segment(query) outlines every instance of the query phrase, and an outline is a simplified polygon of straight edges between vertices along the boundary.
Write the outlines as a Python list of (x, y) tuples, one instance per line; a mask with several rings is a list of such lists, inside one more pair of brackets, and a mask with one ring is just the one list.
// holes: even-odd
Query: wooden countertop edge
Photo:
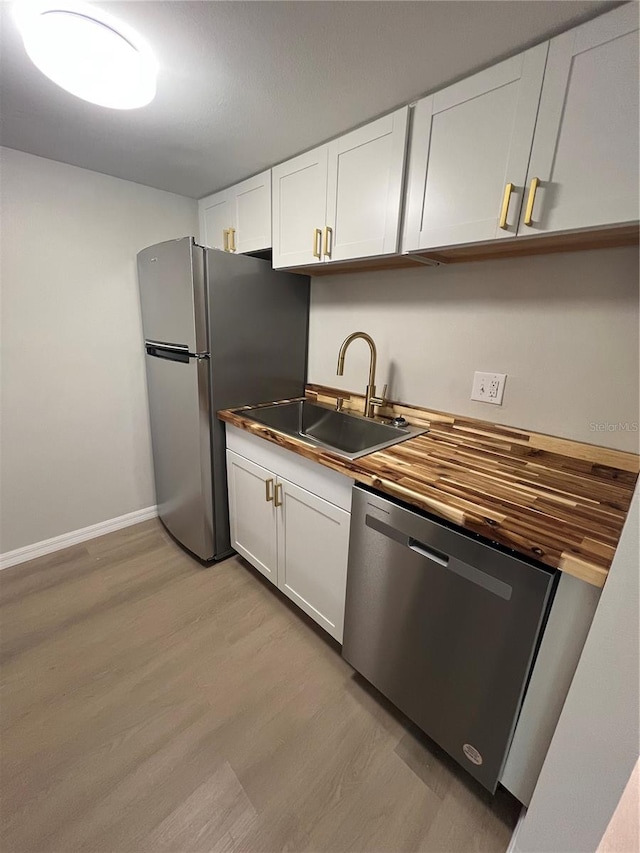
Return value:
[[(359, 464), (359, 460), (345, 460), (321, 449), (310, 446), (299, 440), (276, 430), (245, 418), (236, 410), (221, 410), (216, 414), (220, 420), (294, 452), (361, 483), (372, 487), (424, 510), (476, 533), (464, 511), (424, 494), (419, 495), (398, 483), (379, 476), (368, 471)], [(607, 568), (569, 551), (562, 551), (558, 562), (541, 561), (548, 565), (597, 587), (602, 587), (606, 580), (608, 572)], [(360, 459), (371, 461), (385, 451), (378, 451)], [(524, 554), (531, 559), (531, 554)]]
[(600, 588), (604, 586), (609, 571), (574, 554), (563, 552), (558, 567), (561, 571), (571, 575), (592, 585)]

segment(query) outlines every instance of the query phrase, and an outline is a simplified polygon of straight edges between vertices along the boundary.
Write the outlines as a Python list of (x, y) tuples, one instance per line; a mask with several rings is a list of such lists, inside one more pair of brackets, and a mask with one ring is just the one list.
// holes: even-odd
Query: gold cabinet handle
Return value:
[(318, 228), (314, 229), (313, 246), (313, 256), (321, 260), (322, 244), (322, 230)]
[(276, 508), (282, 506), (282, 483), (277, 483), (275, 487), (275, 492), (274, 505)]
[(236, 229), (232, 228), (228, 229), (228, 230), (230, 241), (230, 249), (228, 249), (232, 252), (236, 252), (235, 231)]
[(533, 221), (533, 211), (537, 189), (541, 182), (539, 178), (535, 177), (532, 180), (527, 201), (526, 210), (524, 220), (524, 225), (531, 226)]
[(265, 501), (269, 502), (274, 500), (274, 496), (273, 489), (274, 482), (273, 478), (268, 478), (270, 479), (265, 480)]
[(223, 250), (227, 252), (229, 251), (229, 231), (230, 230), (227, 229), (223, 230)]
[(333, 240), (333, 232), (331, 226), (326, 226), (324, 230), (324, 256), (330, 258), (332, 254)]
[(507, 183), (505, 189), (503, 197), (501, 210), (499, 223), (499, 227), (504, 230), (508, 230), (507, 219), (510, 200), (514, 187), (513, 183)]

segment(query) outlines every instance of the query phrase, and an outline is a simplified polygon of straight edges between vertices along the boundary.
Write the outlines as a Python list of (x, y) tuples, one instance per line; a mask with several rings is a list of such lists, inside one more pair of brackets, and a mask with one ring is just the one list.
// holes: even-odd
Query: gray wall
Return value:
[(514, 841), (513, 849), (520, 853), (590, 853), (597, 848), (637, 761), (640, 741), (639, 720), (639, 619), (639, 523), (640, 499), (637, 491), (578, 666), (528, 811)]
[[(364, 392), (369, 352), (364, 342), (354, 342), (347, 355), (343, 379), (336, 378), (336, 358), (341, 341), (351, 332), (360, 329), (371, 333), (379, 349), (378, 387), (389, 381), (393, 399), (621, 449), (637, 450), (639, 432), (593, 431), (591, 424), (638, 423), (638, 252), (634, 247), (415, 269), (346, 275), (313, 280), (310, 326), (309, 381)], [(469, 400), (474, 370), (509, 374), (502, 408)]]
[(0, 551), (5, 552), (155, 504), (153, 484), (135, 259), (138, 250), (156, 242), (197, 232), (197, 204), (193, 200), (9, 149), (0, 149), (0, 195), (2, 222), (0, 268), (2, 288), (2, 423)]

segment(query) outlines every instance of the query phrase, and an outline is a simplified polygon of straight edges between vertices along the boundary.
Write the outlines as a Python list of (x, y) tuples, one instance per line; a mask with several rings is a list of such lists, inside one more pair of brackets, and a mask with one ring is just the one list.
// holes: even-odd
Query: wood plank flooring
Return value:
[(338, 647), (238, 557), (206, 569), (183, 553), (155, 519), (0, 573), (0, 610), (2, 678), (0, 697), (0, 744), (1, 850), (5, 853), (182, 853), (302, 851), (321, 853), (395, 851), (505, 851), (520, 807), (505, 790), (492, 798), (342, 661)]

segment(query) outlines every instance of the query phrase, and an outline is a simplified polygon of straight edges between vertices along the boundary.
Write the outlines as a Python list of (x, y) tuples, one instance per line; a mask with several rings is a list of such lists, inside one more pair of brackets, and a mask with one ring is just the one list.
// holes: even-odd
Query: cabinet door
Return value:
[(277, 532), (274, 502), (275, 476), (272, 472), (227, 449), (227, 471), (229, 494), (229, 506), (231, 537), (231, 543), (238, 553), (275, 584), (277, 580)]
[[(516, 235), (548, 48), (547, 42), (421, 100), (416, 106), (412, 131), (406, 219), (403, 243), (404, 251), (490, 240)], [(501, 228), (500, 220), (507, 184), (514, 185), (508, 203), (506, 219)]]
[(271, 248), (271, 170), (266, 171), (231, 188), (233, 211), (233, 216), (235, 232), (232, 236), (231, 249), (237, 253), (253, 252)]
[(284, 593), (338, 641), (342, 643), (350, 517), (349, 513), (297, 486), (285, 480), (279, 480), (278, 499), (283, 502), (278, 508), (278, 586)]
[(228, 240), (224, 232), (235, 226), (235, 213), (230, 190), (224, 190), (199, 201), (200, 237), (200, 241), (204, 246), (224, 250), (229, 250)]
[(329, 260), (342, 260), (395, 253), (398, 249), (402, 189), (408, 121), (408, 106), (343, 136), (329, 143), (328, 159), (327, 208), (327, 224), (332, 231), (324, 238), (323, 255)]
[(638, 219), (638, 123), (638, 4), (631, 3), (559, 36), (551, 41), (529, 171), (529, 185), (535, 177), (541, 182), (535, 194), (531, 224), (522, 224), (520, 234), (532, 234), (634, 221)]
[(320, 263), (322, 257), (322, 231), (326, 223), (327, 163), (328, 146), (324, 145), (272, 169), (272, 190), (273, 264), (274, 268)]

